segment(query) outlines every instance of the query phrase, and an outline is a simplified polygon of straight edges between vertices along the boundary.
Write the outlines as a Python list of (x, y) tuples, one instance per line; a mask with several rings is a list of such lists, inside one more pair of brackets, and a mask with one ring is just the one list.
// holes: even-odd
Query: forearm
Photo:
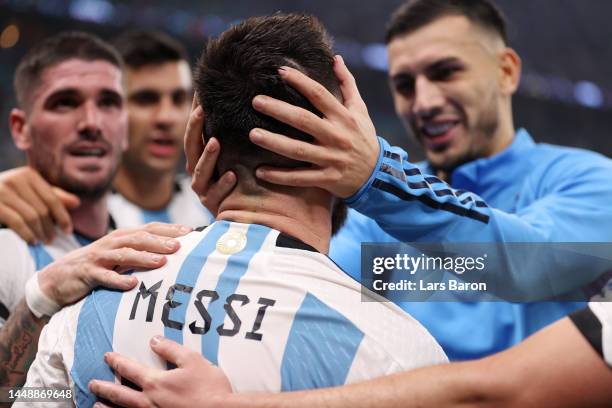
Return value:
[(489, 375), (485, 373), (486, 363), (473, 363), (469, 362), (429, 367), (384, 377), (361, 383), (340, 387), (308, 391), (274, 394), (235, 394), (223, 401), (222, 406), (233, 408), (279, 408), (283, 407), (302, 408), (318, 407), (327, 408), (377, 408), (381, 406), (391, 408), (434, 407), (498, 407), (509, 406), (507, 399), (511, 394), (503, 384), (493, 384)]
[(34, 316), (28, 307), (24, 299), (20, 302), (4, 325), (0, 330), (0, 386), (7, 387), (17, 387), (22, 386), (25, 382), (28, 370), (36, 355), (40, 334), (44, 325), (48, 322), (48, 318), (44, 317), (39, 319)]
[[(489, 207), (481, 197), (468, 191), (457, 190), (433, 176), (424, 174), (413, 164), (408, 161), (407, 153), (381, 140), (381, 154), (375, 170), (366, 184), (354, 196), (347, 198), (347, 203), (356, 210), (376, 221), (385, 232), (402, 242), (449, 243), (449, 252), (456, 252), (465, 256), (489, 254), (484, 273), (465, 274), (462, 279), (488, 283), (489, 290), (497, 288), (496, 294), (506, 301), (519, 302), (543, 300), (570, 293), (590, 283), (610, 269), (611, 262), (601, 262), (609, 248), (591, 245), (584, 247), (551, 246), (551, 242), (612, 242), (612, 212), (604, 205), (612, 199), (612, 188), (606, 187), (608, 175), (600, 169), (576, 171), (571, 183), (557, 173), (567, 173), (566, 164), (549, 172), (540, 197), (530, 199), (529, 205), (523, 204), (515, 214)], [(453, 243), (491, 243), (484, 246), (473, 245), (453, 246)], [(585, 300), (577, 294), (575, 300)]]

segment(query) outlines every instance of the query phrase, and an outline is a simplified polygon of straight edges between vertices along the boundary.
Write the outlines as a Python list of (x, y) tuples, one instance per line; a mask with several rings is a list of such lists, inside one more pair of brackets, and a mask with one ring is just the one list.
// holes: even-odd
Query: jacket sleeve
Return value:
[[(384, 139), (379, 138), (381, 149), (376, 167), (369, 179), (356, 194), (346, 200), (351, 207), (376, 221), (384, 231), (403, 242), (443, 242), (500, 243), (495, 257), (507, 291), (522, 291), (525, 295), (525, 301), (546, 298), (576, 290), (600, 277), (612, 263), (600, 261), (594, 269), (584, 264), (584, 257), (574, 257), (576, 262), (557, 256), (552, 256), (534, 263), (520, 262), (510, 255), (502, 243), (598, 242), (612, 242), (612, 184), (609, 180), (612, 173), (611, 161), (601, 156), (588, 152), (581, 153), (579, 158), (566, 155), (558, 160), (547, 171), (546, 178), (535, 187), (541, 192), (540, 197), (516, 213), (509, 213), (490, 207), (481, 197), (468, 191), (456, 190), (436, 177), (422, 173), (417, 166), (408, 161), (407, 153), (398, 147), (392, 147)], [(485, 279), (500, 279), (497, 273)], [(471, 279), (467, 274), (462, 279)]]

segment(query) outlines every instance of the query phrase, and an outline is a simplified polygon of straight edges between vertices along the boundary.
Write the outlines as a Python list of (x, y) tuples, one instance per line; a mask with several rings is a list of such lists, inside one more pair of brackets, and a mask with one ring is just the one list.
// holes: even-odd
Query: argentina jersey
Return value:
[(200, 202), (196, 194), (191, 190), (189, 178), (184, 177), (177, 180), (175, 184), (175, 190), (171, 200), (165, 208), (158, 210), (147, 210), (140, 207), (131, 202), (117, 192), (112, 193), (109, 197), (108, 202), (108, 207), (109, 211), (116, 223), (118, 228), (124, 228), (137, 227), (152, 222), (176, 223), (192, 227), (196, 227), (209, 224), (215, 219), (212, 215)]
[(0, 327), (5, 323), (11, 312), (25, 296), (25, 284), (33, 274), (67, 253), (90, 243), (88, 239), (78, 234), (66, 234), (57, 228), (55, 238), (48, 244), (41, 243), (34, 245), (29, 245), (10, 229), (0, 229), (0, 251), (3, 260), (0, 266)]
[(265, 226), (219, 221), (201, 231), (196, 231), (180, 238), (181, 247), (161, 269), (135, 273), (140, 282), (132, 291), (122, 292), (99, 289), (79, 303), (57, 313), (41, 335), (38, 355), (28, 375), (27, 386), (74, 386), (76, 406), (91, 406), (95, 399), (86, 386), (94, 378), (120, 382), (102, 359), (105, 352), (116, 351), (147, 365), (164, 369), (167, 364), (150, 350), (149, 339), (155, 335), (163, 335), (200, 353), (226, 373), (234, 391), (288, 391), (342, 385), (419, 367), (448, 361), (443, 351), (423, 327), (395, 305), (379, 301), (374, 294), (363, 293), (360, 285), (341, 270), (327, 257), (300, 241)]

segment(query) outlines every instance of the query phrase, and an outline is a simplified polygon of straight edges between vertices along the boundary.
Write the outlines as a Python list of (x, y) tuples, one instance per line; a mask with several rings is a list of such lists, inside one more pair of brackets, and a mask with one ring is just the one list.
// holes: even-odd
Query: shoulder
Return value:
[(599, 153), (584, 149), (540, 143), (534, 146), (530, 151), (530, 159), (541, 166), (550, 166), (554, 168), (560, 167), (570, 170), (590, 169), (603, 168), (608, 169), (612, 168), (612, 160), (609, 158)]

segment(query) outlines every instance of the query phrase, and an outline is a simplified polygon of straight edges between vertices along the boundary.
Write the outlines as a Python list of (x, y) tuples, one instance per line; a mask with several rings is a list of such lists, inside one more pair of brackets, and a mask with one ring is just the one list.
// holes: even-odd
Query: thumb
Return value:
[(165, 360), (179, 367), (183, 367), (191, 358), (192, 351), (186, 347), (176, 342), (160, 336), (155, 336), (150, 340), (150, 345), (153, 351)]
[(80, 200), (77, 196), (62, 189), (58, 187), (51, 187), (54, 193), (60, 200), (65, 207), (69, 209), (74, 209), (80, 205)]

